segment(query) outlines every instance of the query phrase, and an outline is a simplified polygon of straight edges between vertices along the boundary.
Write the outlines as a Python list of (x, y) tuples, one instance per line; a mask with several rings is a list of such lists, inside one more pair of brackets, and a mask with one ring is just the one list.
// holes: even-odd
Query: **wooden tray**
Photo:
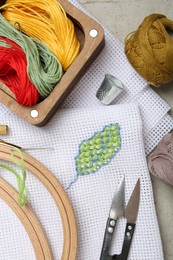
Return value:
[(81, 44), (81, 51), (72, 64), (68, 69), (63, 76), (61, 80), (56, 86), (49, 96), (41, 102), (33, 106), (29, 107), (20, 105), (16, 101), (13, 93), (0, 81), (0, 102), (6, 106), (13, 111), (22, 118), (29, 123), (36, 126), (42, 126), (48, 123), (48, 122), (60, 106), (60, 105), (65, 99), (76, 84), (86, 69), (93, 61), (98, 55), (103, 48), (105, 43), (104, 38), (104, 30), (96, 21), (89, 17), (70, 3), (64, 0), (58, 0), (63, 7), (69, 17), (75, 25), (76, 31)]

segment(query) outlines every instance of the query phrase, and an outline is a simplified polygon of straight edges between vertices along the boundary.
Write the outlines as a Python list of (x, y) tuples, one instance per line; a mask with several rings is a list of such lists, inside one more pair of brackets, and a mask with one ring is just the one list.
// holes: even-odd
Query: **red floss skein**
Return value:
[[(22, 105), (31, 106), (36, 104), (39, 98), (39, 94), (36, 88), (31, 82), (28, 77), (27, 72), (27, 63), (26, 56), (21, 47), (9, 39), (7, 38), (0, 37), (0, 79), (15, 95), (17, 102)], [(5, 42), (7, 46), (4, 45)]]

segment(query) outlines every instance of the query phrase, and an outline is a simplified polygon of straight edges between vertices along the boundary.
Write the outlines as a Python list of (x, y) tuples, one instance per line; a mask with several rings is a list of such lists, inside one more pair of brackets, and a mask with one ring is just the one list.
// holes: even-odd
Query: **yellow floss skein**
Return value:
[(128, 59), (131, 64), (141, 76), (145, 78), (151, 85), (158, 87), (163, 83), (167, 83), (173, 80), (173, 39), (168, 32), (173, 32), (173, 21), (167, 19), (164, 15), (158, 14), (151, 14), (145, 18), (139, 27), (136, 31), (131, 33), (125, 40), (125, 52)]
[(55, 0), (7, 0), (5, 5), (1, 6), (2, 14), (8, 22), (13, 25), (17, 23), (20, 25), (20, 30), (27, 35), (38, 39), (46, 44), (50, 49), (58, 58), (64, 70), (67, 70), (78, 54), (80, 48), (80, 44), (75, 32), (74, 25), (70, 19), (67, 16), (62, 6)]

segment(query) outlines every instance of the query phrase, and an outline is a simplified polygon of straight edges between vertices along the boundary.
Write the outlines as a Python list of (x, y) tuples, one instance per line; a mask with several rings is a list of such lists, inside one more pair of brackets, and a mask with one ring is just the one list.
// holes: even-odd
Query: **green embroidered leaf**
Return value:
[(121, 145), (120, 131), (119, 126), (118, 124), (113, 124), (106, 126), (102, 131), (95, 134), (90, 138), (82, 143), (79, 148), (79, 153), (77, 157), (76, 158), (76, 169), (78, 174), (80, 175), (84, 175), (95, 172), (104, 165), (110, 162), (110, 161), (115, 154), (117, 152)]
[(96, 132), (92, 137), (88, 139), (83, 141), (79, 146), (79, 150), (78, 154), (75, 158), (77, 176), (74, 182), (73, 181), (70, 185), (76, 181), (79, 175), (81, 176), (96, 172), (97, 171), (103, 166), (109, 163), (111, 160), (119, 150), (121, 146), (121, 140), (120, 129), (119, 124), (111, 124), (106, 126), (105, 126), (103, 130), (100, 132)]

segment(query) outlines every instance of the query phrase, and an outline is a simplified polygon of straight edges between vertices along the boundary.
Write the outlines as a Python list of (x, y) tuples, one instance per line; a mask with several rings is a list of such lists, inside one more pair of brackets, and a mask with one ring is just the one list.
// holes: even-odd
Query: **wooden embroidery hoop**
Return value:
[(44, 260), (42, 259), (48, 260), (52, 260), (51, 250), (50, 249), (49, 244), (40, 224), (36, 217), (32, 211), (28, 204), (27, 204), (21, 208), (18, 203), (18, 194), (6, 181), (1, 178), (0, 179), (0, 196), (10, 207), (12, 209), (23, 225), (32, 243), (34, 249), (35, 255), (37, 260)]
[[(76, 260), (77, 242), (77, 231), (75, 218), (72, 207), (68, 198), (64, 190), (58, 181), (46, 167), (34, 158), (30, 156), (26, 153), (22, 151), (24, 159), (24, 163), (25, 169), (37, 178), (47, 189), (51, 195), (55, 202), (58, 208), (61, 217), (63, 229), (64, 237), (64, 241), (62, 254), (61, 259), (64, 260)], [(3, 142), (5, 141), (0, 141), (0, 159), (11, 162), (11, 150), (14, 149), (15, 145), (10, 144)], [(21, 159), (20, 156), (17, 152), (14, 152), (14, 157), (19, 163)]]
[(6, 106), (15, 113), (29, 123), (36, 126), (42, 126), (48, 123), (48, 122), (75, 86), (85, 71), (89, 66), (95, 59), (99, 54), (104, 47), (105, 43), (104, 35), (104, 31), (101, 25), (99, 24), (93, 19), (77, 8), (66, 0), (57, 0), (61, 4), (68, 16), (74, 23), (78, 38), (81, 44), (81, 49), (79, 54), (64, 74), (59, 83), (55, 87), (48, 97), (39, 103), (31, 107), (25, 106), (20, 105), (16, 100), (14, 95), (9, 89), (6, 85), (0, 82), (0, 102)]

